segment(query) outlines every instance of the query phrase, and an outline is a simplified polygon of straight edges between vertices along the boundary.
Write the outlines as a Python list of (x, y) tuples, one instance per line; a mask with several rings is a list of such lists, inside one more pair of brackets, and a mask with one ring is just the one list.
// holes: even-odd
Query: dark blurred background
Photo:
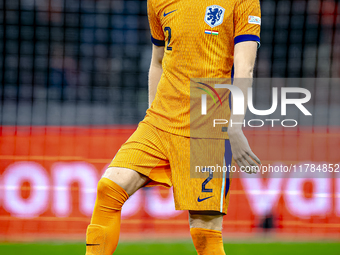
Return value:
[[(147, 14), (147, 5), (145, 0), (126, 1), (120, 0), (0, 0), (0, 125), (95, 125), (118, 124), (136, 124), (144, 117), (147, 104), (148, 71), (151, 55), (151, 45)], [(287, 1), (261, 0), (262, 8), (262, 21), (261, 44), (255, 70), (255, 77), (263, 78), (272, 77), (283, 77), (336, 78), (340, 77), (340, 6), (338, 0), (295, 0)], [(331, 103), (332, 86), (326, 88), (322, 104), (326, 105), (327, 110)], [(261, 101), (261, 96), (256, 96), (255, 102)]]

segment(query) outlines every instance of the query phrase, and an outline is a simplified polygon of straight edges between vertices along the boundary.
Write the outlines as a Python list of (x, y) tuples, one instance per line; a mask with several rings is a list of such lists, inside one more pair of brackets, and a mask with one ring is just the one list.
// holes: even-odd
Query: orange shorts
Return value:
[(119, 167), (131, 169), (149, 177), (150, 181), (144, 186), (151, 186), (160, 185), (166, 187), (174, 186), (174, 198), (176, 210), (217, 211), (226, 214), (230, 196), (231, 172), (226, 170), (235, 164), (232, 158), (231, 150), (229, 140), (217, 139), (202, 139), (185, 137), (172, 134), (159, 129), (144, 121), (139, 123), (137, 130), (122, 146), (112, 161), (109, 167)]

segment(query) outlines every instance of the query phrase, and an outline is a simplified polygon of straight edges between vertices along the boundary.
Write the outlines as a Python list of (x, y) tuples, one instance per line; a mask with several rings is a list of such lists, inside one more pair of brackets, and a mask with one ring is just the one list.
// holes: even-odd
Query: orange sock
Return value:
[(86, 255), (112, 255), (117, 246), (119, 238), (121, 217), (121, 209), (124, 203), (129, 197), (125, 190), (112, 181), (106, 178), (102, 178), (98, 183), (96, 202), (91, 220), (91, 224), (88, 226), (86, 236)]
[(191, 228), (190, 231), (194, 245), (196, 249), (198, 255), (225, 255), (223, 244), (222, 233), (221, 231), (218, 231), (200, 228)]

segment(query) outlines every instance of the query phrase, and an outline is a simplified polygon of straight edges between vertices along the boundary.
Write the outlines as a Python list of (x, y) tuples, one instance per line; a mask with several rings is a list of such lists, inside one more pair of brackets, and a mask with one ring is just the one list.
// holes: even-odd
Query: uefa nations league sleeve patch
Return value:
[(248, 19), (248, 23), (251, 24), (261, 25), (261, 18), (256, 16), (249, 16)]

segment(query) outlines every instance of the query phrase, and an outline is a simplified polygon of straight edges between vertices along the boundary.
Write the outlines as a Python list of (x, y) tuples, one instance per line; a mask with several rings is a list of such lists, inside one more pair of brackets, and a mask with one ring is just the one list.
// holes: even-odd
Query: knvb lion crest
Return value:
[(217, 5), (211, 5), (213, 6), (208, 6), (206, 9), (205, 17), (204, 19), (207, 24), (212, 28), (222, 24), (224, 16), (225, 10), (225, 9)]

